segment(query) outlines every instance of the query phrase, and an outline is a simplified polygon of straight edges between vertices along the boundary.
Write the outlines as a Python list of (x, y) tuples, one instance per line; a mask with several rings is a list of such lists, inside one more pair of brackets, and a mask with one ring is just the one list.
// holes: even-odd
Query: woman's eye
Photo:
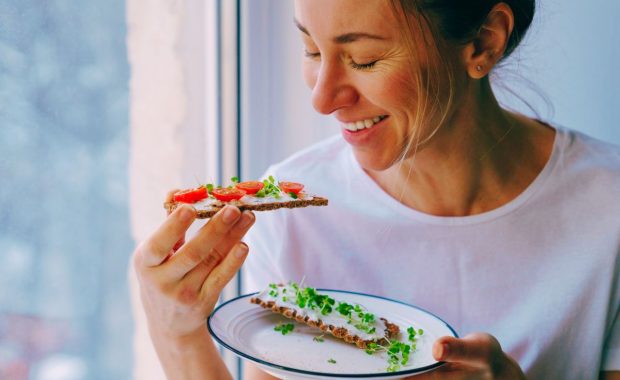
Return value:
[(309, 58), (313, 58), (313, 59), (321, 57), (320, 56), (320, 52), (313, 52), (306, 50), (304, 50), (304, 53), (305, 57)]
[(362, 63), (356, 63), (355, 61), (351, 60), (350, 64), (353, 69), (360, 70), (368, 70), (374, 67), (374, 65), (379, 61), (373, 61), (366, 63), (360, 64)]

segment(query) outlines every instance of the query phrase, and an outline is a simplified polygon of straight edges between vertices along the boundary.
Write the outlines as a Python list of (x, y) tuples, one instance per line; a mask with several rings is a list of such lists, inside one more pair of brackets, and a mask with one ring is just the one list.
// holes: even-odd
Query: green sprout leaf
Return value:
[(286, 335), (293, 331), (294, 329), (294, 324), (292, 323), (284, 324), (280, 323), (274, 327), (274, 330), (277, 331), (281, 332), (282, 335)]

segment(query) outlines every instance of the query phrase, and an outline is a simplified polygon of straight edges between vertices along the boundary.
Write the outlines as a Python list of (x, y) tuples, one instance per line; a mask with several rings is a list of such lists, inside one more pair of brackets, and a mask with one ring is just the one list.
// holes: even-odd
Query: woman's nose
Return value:
[(346, 68), (341, 67), (339, 63), (335, 63), (323, 61), (318, 68), (312, 90), (312, 102), (314, 109), (323, 114), (330, 114), (339, 109), (354, 104), (358, 98), (358, 94), (355, 88), (348, 80), (346, 74)]

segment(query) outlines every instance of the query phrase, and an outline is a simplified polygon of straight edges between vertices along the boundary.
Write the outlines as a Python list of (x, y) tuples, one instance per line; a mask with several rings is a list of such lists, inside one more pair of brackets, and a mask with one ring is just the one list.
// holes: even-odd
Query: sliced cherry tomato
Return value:
[(194, 203), (207, 197), (208, 196), (208, 192), (206, 188), (201, 186), (196, 188), (184, 190), (178, 192), (173, 195), (173, 200), (177, 202)]
[(279, 182), (279, 186), (282, 191), (286, 193), (291, 193), (298, 194), (304, 187), (304, 185), (300, 183), (292, 182)]
[(246, 193), (245, 191), (237, 188), (217, 188), (213, 189), (211, 193), (216, 199), (221, 201), (226, 202), (233, 200), (237, 200), (243, 197)]
[(248, 194), (254, 194), (261, 190), (264, 186), (263, 182), (257, 181), (244, 181), (246, 182), (241, 182), (237, 184), (236, 185), (237, 188), (242, 190), (246, 192)]

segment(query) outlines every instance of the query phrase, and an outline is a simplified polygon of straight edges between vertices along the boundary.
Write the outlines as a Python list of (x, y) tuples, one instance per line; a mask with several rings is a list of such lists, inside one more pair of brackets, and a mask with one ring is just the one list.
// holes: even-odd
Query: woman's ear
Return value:
[(487, 16), (484, 22), (480, 28), (477, 35), (472, 41), (467, 44), (463, 50), (463, 56), (465, 67), (469, 76), (475, 79), (480, 79), (487, 75), (503, 55), (505, 51), (514, 27), (514, 15), (511, 8), (507, 4), (502, 2), (494, 6)]

